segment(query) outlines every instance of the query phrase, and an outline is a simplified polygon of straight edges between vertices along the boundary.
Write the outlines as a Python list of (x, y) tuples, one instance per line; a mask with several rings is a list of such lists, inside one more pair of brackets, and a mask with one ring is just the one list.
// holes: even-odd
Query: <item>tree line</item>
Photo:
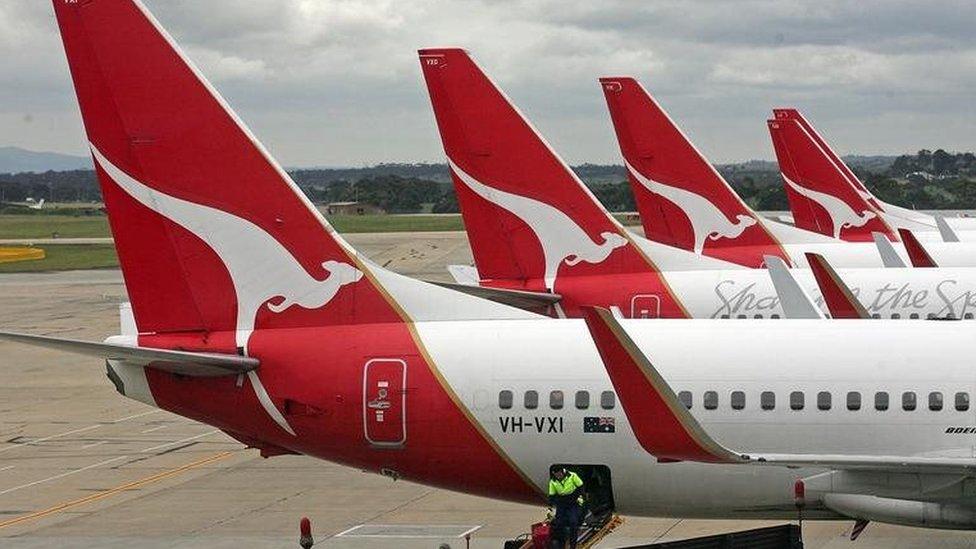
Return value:
[[(355, 201), (373, 204), (391, 213), (413, 213), (425, 211), (450, 214), (459, 210), (446, 164), (382, 164), (367, 168), (326, 168), (293, 170), (288, 171), (301, 189), (316, 203)], [(934, 151), (922, 150), (915, 154), (896, 157), (851, 157), (848, 162), (868, 188), (884, 201), (915, 209), (976, 209), (976, 156), (972, 153), (951, 153), (939, 149)], [(101, 202), (101, 195), (93, 172), (89, 170), (35, 172), (0, 174), (0, 203), (24, 202), (29, 198), (51, 202)], [(745, 163), (717, 166), (719, 171), (750, 206), (758, 210), (788, 210), (788, 204), (775, 163), (751, 160)], [(623, 166), (584, 164), (573, 169), (610, 211), (635, 211), (635, 206)]]

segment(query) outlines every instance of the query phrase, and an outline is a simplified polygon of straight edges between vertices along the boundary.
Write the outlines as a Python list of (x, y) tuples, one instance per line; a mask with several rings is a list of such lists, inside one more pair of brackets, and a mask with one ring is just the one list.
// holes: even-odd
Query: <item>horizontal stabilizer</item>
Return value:
[(642, 447), (660, 462), (689, 461), (718, 464), (732, 464), (797, 468), (809, 467), (828, 469), (930, 474), (953, 474), (970, 475), (976, 472), (976, 459), (964, 455), (918, 456), (845, 454), (816, 454), (744, 453), (728, 449), (713, 439), (679, 400), (675, 393), (647, 357), (627, 334), (620, 322), (606, 308), (584, 307), (584, 318), (634, 433)]
[(440, 282), (430, 281), (430, 283), (466, 294), (534, 312), (546, 309), (550, 306), (559, 302), (562, 298), (561, 294), (494, 288), (460, 283)]
[(824, 314), (814, 301), (800, 285), (793, 276), (785, 262), (777, 256), (765, 256), (764, 261), (780, 302), (785, 318), (792, 319), (822, 319), (826, 318)]
[(841, 318), (850, 319), (866, 319), (871, 318), (869, 313), (832, 267), (821, 255), (809, 252), (805, 254), (809, 265), (819, 287), (832, 318), (837, 319)]
[(917, 268), (932, 268), (939, 267), (921, 243), (917, 239), (912, 231), (903, 228), (899, 228), (898, 233), (904, 245), (913, 266)]
[(256, 369), (260, 361), (254, 358), (228, 354), (206, 353), (171, 350), (124, 345), (115, 343), (100, 343), (35, 335), (0, 332), (0, 340), (11, 341), (60, 351), (125, 362), (194, 377), (212, 377), (241, 374)]
[(935, 215), (934, 218), (941, 237), (944, 242), (959, 242), (960, 240), (958, 236), (946, 221), (944, 217), (940, 215)]
[(877, 247), (885, 268), (906, 268), (907, 266), (901, 257), (896, 251), (888, 238), (882, 232), (873, 232), (872, 237)]
[(466, 285), (479, 285), (481, 277), (476, 267), (468, 265), (448, 265), (447, 270), (456, 283)]

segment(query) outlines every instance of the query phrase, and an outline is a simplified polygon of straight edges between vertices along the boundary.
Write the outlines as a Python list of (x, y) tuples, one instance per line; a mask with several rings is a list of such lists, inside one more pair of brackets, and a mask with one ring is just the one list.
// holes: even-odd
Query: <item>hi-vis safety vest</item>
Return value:
[[(570, 495), (579, 488), (583, 486), (583, 482), (575, 472), (568, 472), (561, 482), (551, 477), (548, 486), (548, 496), (563, 496)], [(583, 502), (582, 494), (578, 499), (578, 503), (582, 506)]]

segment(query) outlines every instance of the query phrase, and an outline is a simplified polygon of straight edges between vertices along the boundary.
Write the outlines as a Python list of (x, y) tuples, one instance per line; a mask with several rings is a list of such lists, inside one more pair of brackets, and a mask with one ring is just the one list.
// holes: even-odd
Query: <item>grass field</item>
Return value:
[(110, 237), (107, 216), (85, 216), (51, 215), (35, 214), (37, 215), (0, 215), (0, 239), (17, 239), (50, 238), (56, 232), (59, 238)]
[(77, 245), (73, 244), (60, 244), (56, 245), (42, 246), (46, 256), (45, 259), (6, 263), (0, 263), (0, 273), (50, 271), (89, 269), (114, 268), (118, 266), (118, 259), (113, 245), (109, 244)]
[[(51, 238), (56, 232), (59, 238), (94, 238), (110, 236), (107, 218), (103, 216), (79, 216), (48, 214), (20, 215), (0, 215), (0, 239), (32, 239)], [(103, 268), (117, 267), (117, 259), (113, 246), (106, 244), (94, 245), (54, 244), (43, 246), (48, 257), (41, 260), (0, 264), (0, 273)], [(362, 216), (328, 216), (329, 222), (341, 233), (398, 232), (425, 231), (460, 231), (464, 229), (460, 215), (366, 215)], [(623, 214), (614, 214), (623, 223), (634, 223)]]
[(437, 231), (458, 231), (464, 229), (460, 215), (353, 215), (349, 216), (327, 216), (328, 220), (339, 233), (400, 232)]

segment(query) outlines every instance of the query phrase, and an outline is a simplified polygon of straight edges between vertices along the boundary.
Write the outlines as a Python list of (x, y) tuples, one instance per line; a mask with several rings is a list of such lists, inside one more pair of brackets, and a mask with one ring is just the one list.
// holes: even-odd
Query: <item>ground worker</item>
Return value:
[(548, 488), (548, 497), (550, 505), (557, 511), (551, 523), (552, 540), (559, 543), (558, 547), (564, 547), (567, 541), (571, 549), (576, 549), (579, 528), (583, 518), (583, 508), (585, 501), (583, 487), (583, 482), (575, 472), (569, 471), (564, 467), (554, 467), (551, 471), (551, 476)]

